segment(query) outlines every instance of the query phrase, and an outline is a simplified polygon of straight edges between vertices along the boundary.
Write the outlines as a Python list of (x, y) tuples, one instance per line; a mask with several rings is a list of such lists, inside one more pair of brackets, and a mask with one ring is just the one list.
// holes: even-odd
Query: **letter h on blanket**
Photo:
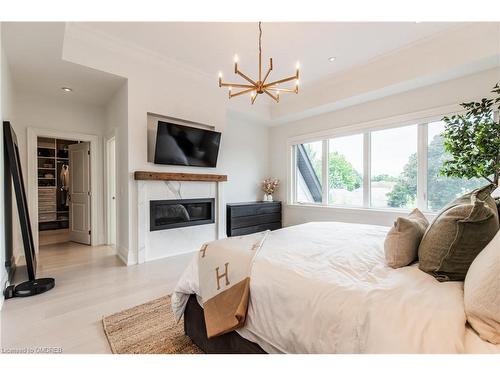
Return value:
[(225, 278), (226, 286), (230, 285), (230, 283), (228, 277), (228, 264), (230, 264), (226, 262), (224, 266), (225, 266), (225, 270), (223, 274), (219, 275), (219, 267), (216, 267), (215, 271), (216, 273), (217, 286), (217, 290), (220, 290), (220, 278), (221, 280), (224, 276)]

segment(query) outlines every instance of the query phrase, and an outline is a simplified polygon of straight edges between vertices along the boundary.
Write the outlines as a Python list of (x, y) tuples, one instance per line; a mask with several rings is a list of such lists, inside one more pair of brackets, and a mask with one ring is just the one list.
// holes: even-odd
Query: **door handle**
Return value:
[(112, 200), (115, 200), (115, 196), (112, 196)]

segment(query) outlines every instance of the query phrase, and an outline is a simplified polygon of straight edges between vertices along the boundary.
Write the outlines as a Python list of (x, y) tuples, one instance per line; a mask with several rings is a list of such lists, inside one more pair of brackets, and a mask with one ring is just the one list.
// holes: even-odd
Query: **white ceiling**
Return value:
[[(271, 78), (279, 78), (294, 74), (296, 61), (301, 61), (301, 83), (308, 83), (324, 79), (357, 65), (364, 64), (377, 57), (457, 25), (452, 23), (417, 23), (411, 22), (385, 23), (289, 22), (291, 23), (263, 23), (262, 45), (265, 65), (269, 57), (273, 57), (274, 69)], [(241, 69), (253, 77), (257, 74), (258, 42), (258, 23), (239, 23), (167, 22), (159, 23), (147, 22), (97, 22), (83, 25), (128, 43), (178, 61), (215, 78), (221, 70), (226, 80), (234, 80), (233, 67), (233, 55), (238, 53)], [(331, 56), (337, 57), (333, 63), (327, 60)]]
[[(293, 74), (297, 60), (301, 65), (301, 84), (308, 86), (315, 82), (328, 80), (354, 67), (369, 64), (377, 58), (405, 47), (436, 34), (463, 24), (453, 23), (417, 23), (411, 22), (385, 23), (292, 22), (288, 23), (263, 23), (262, 47), (266, 65), (268, 57), (273, 57), (274, 70), (270, 78), (280, 78)], [(77, 24), (120, 41), (123, 45), (150, 51), (199, 71), (216, 81), (218, 72), (223, 71), (225, 81), (242, 81), (232, 73), (234, 53), (238, 53), (241, 69), (251, 77), (257, 74), (258, 40), (258, 23), (148, 22), (87, 22)], [(66, 61), (61, 59), (65, 28), (65, 23), (3, 23), (2, 36), (16, 88), (20, 90), (36, 92), (99, 105), (105, 104), (125, 79)], [(72, 87), (75, 91), (67, 95), (59, 89), (63, 86)], [(269, 100), (262, 100), (258, 104), (266, 107), (275, 104)], [(331, 55), (337, 57), (333, 63), (327, 60)], [(245, 108), (250, 112), (255, 112), (256, 106)]]
[[(22, 22), (18, 23), (2, 23), (2, 34), (3, 44), (8, 60), (13, 82), (16, 90), (36, 93), (63, 98), (67, 100), (97, 105), (103, 105), (109, 100), (117, 89), (126, 80), (117, 76), (65, 61), (61, 59), (65, 23), (47, 23)], [(64, 93), (60, 87), (71, 87), (74, 92)]]

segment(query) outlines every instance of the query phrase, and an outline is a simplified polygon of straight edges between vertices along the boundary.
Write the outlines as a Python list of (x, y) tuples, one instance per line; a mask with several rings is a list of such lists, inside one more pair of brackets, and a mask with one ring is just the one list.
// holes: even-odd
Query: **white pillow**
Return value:
[(474, 260), (467, 273), (464, 283), (464, 300), (466, 316), (469, 323), (479, 335), (483, 339), (495, 344), (500, 344), (500, 230), (484, 249), (479, 254)]

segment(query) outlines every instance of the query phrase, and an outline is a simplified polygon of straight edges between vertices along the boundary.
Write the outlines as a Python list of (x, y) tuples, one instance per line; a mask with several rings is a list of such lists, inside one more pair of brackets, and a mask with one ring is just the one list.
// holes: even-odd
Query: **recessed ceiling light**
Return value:
[(61, 90), (65, 92), (72, 92), (73, 90), (72, 88), (66, 87), (62, 87)]
[(332, 56), (327, 59), (329, 60), (327, 61), (332, 62), (336, 60), (336, 57)]

